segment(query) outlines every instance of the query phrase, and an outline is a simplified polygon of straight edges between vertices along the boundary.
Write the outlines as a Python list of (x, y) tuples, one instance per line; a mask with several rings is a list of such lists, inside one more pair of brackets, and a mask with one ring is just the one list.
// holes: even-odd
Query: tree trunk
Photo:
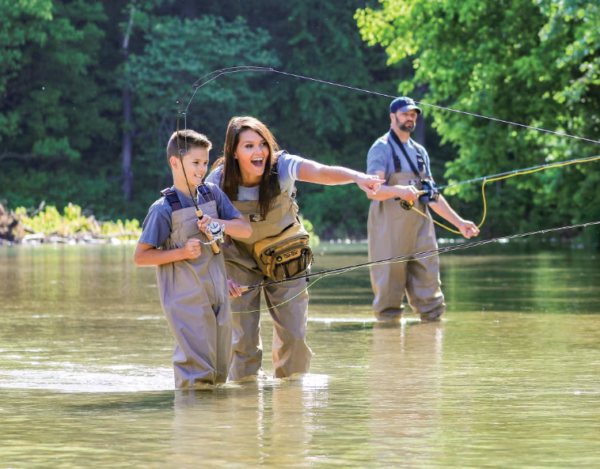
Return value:
[(122, 51), (124, 56), (124, 63), (125, 83), (122, 90), (123, 108), (123, 116), (124, 120), (123, 127), (122, 158), (122, 189), (125, 201), (128, 203), (132, 201), (133, 183), (132, 156), (133, 148), (133, 127), (132, 116), (131, 93), (129, 79), (129, 70), (128, 66), (129, 58), (129, 41), (135, 13), (135, 4), (133, 4), (130, 9), (129, 21), (128, 26), (123, 39)]

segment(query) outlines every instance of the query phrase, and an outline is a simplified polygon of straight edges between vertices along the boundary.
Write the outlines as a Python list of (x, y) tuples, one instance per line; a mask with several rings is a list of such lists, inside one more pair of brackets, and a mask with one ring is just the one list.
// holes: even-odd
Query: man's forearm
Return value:
[(440, 195), (440, 197), (437, 203), (433, 203), (429, 205), (431, 209), (435, 212), (440, 216), (457, 227), (465, 221), (450, 207), (450, 206), (444, 197)]

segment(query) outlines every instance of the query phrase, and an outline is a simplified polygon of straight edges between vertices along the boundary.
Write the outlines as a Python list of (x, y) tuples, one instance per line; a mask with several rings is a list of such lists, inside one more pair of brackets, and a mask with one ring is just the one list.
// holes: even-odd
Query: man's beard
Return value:
[(407, 126), (408, 123), (403, 124), (399, 124), (399, 126), (398, 126), (400, 130), (406, 132), (411, 133), (415, 130), (416, 126), (416, 123), (412, 123), (411, 121), (411, 127)]

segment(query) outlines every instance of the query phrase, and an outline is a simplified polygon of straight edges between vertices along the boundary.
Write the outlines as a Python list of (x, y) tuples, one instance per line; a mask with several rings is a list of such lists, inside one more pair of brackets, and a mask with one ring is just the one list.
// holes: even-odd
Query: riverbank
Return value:
[(62, 214), (53, 206), (46, 206), (43, 201), (38, 209), (30, 210), (20, 207), (15, 210), (8, 210), (0, 203), (0, 244), (36, 244), (51, 243), (74, 244), (118, 244), (129, 241), (133, 242), (137, 240), (142, 232), (139, 221), (135, 219), (131, 220), (102, 221), (98, 220), (92, 215), (84, 215), (81, 207), (71, 204), (65, 207)]

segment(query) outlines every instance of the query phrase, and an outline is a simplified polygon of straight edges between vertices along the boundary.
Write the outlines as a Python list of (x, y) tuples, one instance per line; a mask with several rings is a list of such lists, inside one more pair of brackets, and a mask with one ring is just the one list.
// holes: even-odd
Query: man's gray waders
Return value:
[[(287, 377), (297, 373), (305, 373), (309, 370), (312, 353), (305, 340), (308, 312), (308, 291), (301, 292), (308, 286), (306, 279), (300, 279), (243, 293), (241, 297), (231, 299), (233, 322), (233, 361), (230, 369), (229, 380), (237, 380), (249, 376), (257, 375), (261, 367), (262, 357), (262, 341), (260, 335), (260, 292), (264, 292), (266, 306), (270, 308), (291, 299), (291, 301), (269, 310), (273, 323), (273, 358), (274, 374), (276, 378)], [(234, 205), (252, 225), (252, 237), (238, 240), (226, 237), (227, 242), (222, 245), (225, 257), (228, 277), (241, 285), (256, 285), (269, 280), (258, 268), (252, 256), (253, 247), (256, 242), (265, 238), (277, 235), (296, 221), (298, 207), (293, 197), (284, 192), (275, 199), (273, 207), (262, 222), (258, 201), (231, 201)]]
[[(176, 341), (173, 357), (176, 388), (189, 388), (202, 383), (214, 384), (226, 382), (231, 359), (231, 346), (232, 340), (230, 303), (228, 293), (226, 272), (223, 255), (215, 255), (209, 245), (202, 245), (200, 257), (157, 266), (157, 273), (160, 296), (164, 312)], [(206, 238), (199, 230), (194, 206), (173, 211), (172, 216), (172, 232), (165, 244), (164, 249), (182, 248), (190, 238), (197, 238), (207, 242)], [(199, 205), (204, 214), (214, 218), (219, 218), (215, 200)]]
[[(371, 281), (375, 297), (373, 304), (374, 315), (380, 320), (393, 320), (401, 316), (404, 308), (402, 301), (406, 291), (410, 307), (424, 320), (433, 320), (440, 317), (446, 311), (439, 275), (439, 260), (437, 254), (425, 259), (371, 266)], [(384, 201), (371, 201), (368, 223), (369, 255), (369, 262), (428, 250), (437, 248), (434, 225), (431, 219), (425, 217), (413, 210), (408, 211), (402, 208), (399, 201), (392, 198)], [(420, 190), (421, 183), (412, 172), (397, 172), (391, 174), (387, 185), (408, 185), (412, 183)], [(426, 205), (416, 200), (415, 207), (424, 213), (430, 214)]]

